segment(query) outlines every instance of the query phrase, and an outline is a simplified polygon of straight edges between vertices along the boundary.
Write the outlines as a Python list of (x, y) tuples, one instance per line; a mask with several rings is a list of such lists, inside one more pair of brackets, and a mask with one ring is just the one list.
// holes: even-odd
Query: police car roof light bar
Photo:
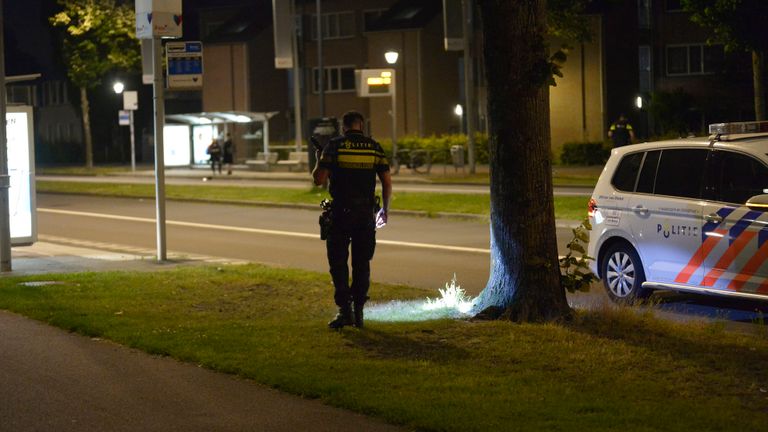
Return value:
[(710, 135), (720, 135), (743, 134), (764, 133), (768, 133), (768, 121), (755, 121), (751, 122), (739, 122), (729, 123), (709, 124), (709, 131)]

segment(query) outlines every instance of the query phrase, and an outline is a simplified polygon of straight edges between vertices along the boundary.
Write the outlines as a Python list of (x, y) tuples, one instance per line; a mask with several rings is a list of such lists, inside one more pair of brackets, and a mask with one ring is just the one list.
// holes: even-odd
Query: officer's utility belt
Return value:
[(376, 196), (374, 199), (352, 200), (345, 200), (344, 202), (325, 199), (321, 201), (320, 206), (323, 210), (319, 218), (320, 232), (320, 236), (321, 240), (325, 240), (330, 232), (333, 222), (333, 212), (368, 211), (372, 211), (375, 215), (380, 209), (380, 197)]

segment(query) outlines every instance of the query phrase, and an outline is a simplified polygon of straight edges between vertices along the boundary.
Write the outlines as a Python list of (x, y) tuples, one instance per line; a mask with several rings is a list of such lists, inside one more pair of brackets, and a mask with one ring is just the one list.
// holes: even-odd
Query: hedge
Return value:
[(611, 150), (610, 145), (602, 142), (569, 142), (564, 144), (560, 158), (561, 163), (565, 165), (600, 165), (605, 163), (610, 156)]

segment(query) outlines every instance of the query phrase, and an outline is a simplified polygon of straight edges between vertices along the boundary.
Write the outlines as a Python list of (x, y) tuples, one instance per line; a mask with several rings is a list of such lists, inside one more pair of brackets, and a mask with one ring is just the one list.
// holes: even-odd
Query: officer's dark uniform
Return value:
[(614, 147), (619, 147), (631, 144), (631, 132), (633, 128), (631, 124), (629, 124), (627, 120), (619, 120), (611, 125), (609, 129), (611, 133), (611, 138), (614, 144)]
[[(335, 289), (334, 299), (336, 304), (342, 309), (350, 307), (350, 302), (354, 302), (356, 309), (365, 303), (369, 286), (370, 264), (375, 248), (375, 228), (374, 209), (376, 177), (378, 173), (389, 171), (389, 165), (381, 145), (358, 130), (348, 130), (345, 135), (332, 139), (326, 146), (320, 158), (318, 167), (329, 170), (330, 192), (332, 199), (332, 225), (326, 241), (328, 261)], [(352, 248), (352, 283), (349, 285), (349, 271), (347, 263), (350, 243)]]

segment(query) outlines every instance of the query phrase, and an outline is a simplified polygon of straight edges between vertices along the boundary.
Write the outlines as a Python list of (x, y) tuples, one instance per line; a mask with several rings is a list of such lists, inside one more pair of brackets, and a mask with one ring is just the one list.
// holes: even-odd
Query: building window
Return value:
[[(354, 66), (330, 66), (323, 68), (324, 82), (324, 92), (333, 93), (355, 91), (355, 70)], [(313, 68), (313, 79), (312, 81), (314, 93), (319, 93), (318, 82), (319, 73), (317, 68)]]
[(62, 81), (48, 81), (43, 83), (42, 88), (42, 92), (43, 106), (60, 105), (67, 104), (68, 102), (67, 85)]
[(722, 45), (690, 44), (692, 45), (671, 45), (666, 47), (666, 69), (667, 75), (673, 76), (712, 74), (718, 72), (723, 62), (724, 52)]
[[(354, 12), (348, 11), (346, 12), (338, 12), (322, 14), (322, 21), (323, 39), (338, 39), (354, 37), (356, 33)], [(317, 15), (312, 15), (310, 24), (311, 28), (310, 31), (312, 40), (317, 40)]]
[(641, 29), (649, 29), (651, 21), (651, 0), (638, 0), (638, 27)]
[(682, 1), (680, 0), (666, 0), (666, 11), (669, 12), (678, 12), (683, 11)]
[(363, 11), (364, 23), (364, 31), (369, 31), (374, 22), (387, 10), (385, 9), (374, 9), (372, 10), (367, 10)]
[(639, 83), (639, 90), (642, 92), (650, 92), (652, 88), (652, 71), (651, 48), (649, 45), (642, 45), (638, 47)]

